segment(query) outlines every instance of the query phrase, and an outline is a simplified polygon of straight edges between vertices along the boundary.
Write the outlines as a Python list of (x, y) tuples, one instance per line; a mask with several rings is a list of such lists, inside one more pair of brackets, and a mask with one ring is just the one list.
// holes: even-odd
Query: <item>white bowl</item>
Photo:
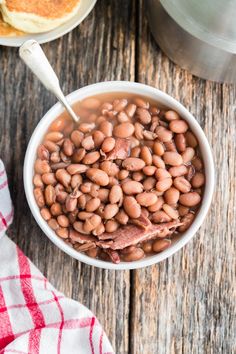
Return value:
[(132, 262), (122, 262), (119, 264), (115, 264), (92, 258), (82, 253), (78, 252), (69, 246), (61, 239), (56, 234), (48, 225), (41, 215), (33, 194), (33, 185), (32, 181), (34, 172), (34, 164), (37, 148), (53, 120), (64, 111), (60, 103), (55, 104), (45, 115), (40, 121), (34, 131), (27, 148), (24, 165), (24, 184), (27, 200), (33, 215), (40, 227), (50, 240), (66, 253), (80, 261), (100, 268), (113, 269), (135, 269), (151, 265), (160, 262), (173, 254), (183, 247), (194, 235), (202, 224), (210, 205), (213, 193), (214, 185), (214, 165), (211, 150), (209, 144), (203, 131), (196, 120), (186, 108), (173, 98), (158, 89), (145, 85), (137, 83), (122, 81), (113, 81), (111, 82), (104, 82), (91, 85), (82, 88), (68, 95), (68, 99), (71, 104), (90, 96), (108, 92), (117, 92), (132, 93), (145, 96), (155, 100), (160, 104), (175, 110), (187, 121), (191, 129), (198, 139), (202, 156), (204, 162), (206, 179), (203, 199), (199, 210), (192, 224), (187, 231), (175, 239), (170, 247), (161, 253), (147, 257), (141, 260)]
[(5, 36), (0, 36), (0, 45), (15, 47), (19, 47), (26, 41), (30, 39), (36, 40), (41, 44), (49, 42), (58, 38), (73, 30), (76, 27), (85, 19), (94, 7), (97, 0), (82, 0), (77, 13), (71, 19), (60, 26), (50, 31), (42, 33), (31, 34), (27, 34), (20, 36), (15, 36), (9, 37)]

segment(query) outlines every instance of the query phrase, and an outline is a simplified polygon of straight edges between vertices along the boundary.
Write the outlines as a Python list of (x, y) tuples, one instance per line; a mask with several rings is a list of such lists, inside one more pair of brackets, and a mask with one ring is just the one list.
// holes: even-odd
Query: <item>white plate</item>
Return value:
[(34, 34), (28, 34), (21, 36), (8, 37), (0, 36), (0, 45), (15, 47), (21, 46), (26, 40), (33, 39), (37, 40), (40, 44), (48, 42), (56, 39), (64, 35), (72, 30), (80, 24), (88, 15), (94, 7), (97, 0), (81, 0), (81, 3), (77, 13), (75, 16), (64, 24), (60, 26), (53, 30), (44, 33)]

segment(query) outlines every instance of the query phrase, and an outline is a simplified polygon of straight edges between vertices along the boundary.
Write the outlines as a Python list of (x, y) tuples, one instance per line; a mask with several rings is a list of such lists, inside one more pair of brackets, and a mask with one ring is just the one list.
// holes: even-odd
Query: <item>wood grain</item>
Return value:
[(159, 49), (150, 35), (142, 4), (139, 9), (139, 54), (138, 81), (154, 86), (168, 93), (185, 105), (192, 112), (203, 128), (213, 149), (216, 171), (216, 188), (211, 209), (203, 225), (192, 241), (179, 252), (172, 257), (156, 266), (135, 271), (132, 277), (132, 295), (131, 334), (130, 353), (148, 353), (168, 354), (181, 353), (185, 354), (194, 353), (233, 353), (233, 348), (235, 333), (235, 308), (234, 304), (235, 288), (235, 224), (235, 203), (236, 199), (235, 180), (236, 136), (235, 113), (236, 91), (234, 85), (223, 85), (204, 81), (193, 76), (172, 63)]
[(116, 353), (125, 354), (213, 354), (217, 353), (228, 354), (233, 353), (235, 327), (234, 305), (235, 277), (235, 213), (236, 191), (235, 181), (236, 169), (235, 155), (236, 149), (236, 111), (236, 88), (232, 85), (222, 85), (198, 79), (172, 63), (159, 49), (150, 34), (145, 16), (144, 1), (131, 1), (100, 0), (93, 11), (85, 21), (72, 32), (60, 39), (42, 46), (59, 76), (64, 93), (68, 93), (82, 86), (103, 80), (136, 80), (159, 88), (179, 100), (192, 112), (203, 128), (212, 146), (216, 167), (216, 188), (211, 209), (201, 229), (190, 243), (174, 256), (158, 265), (133, 272), (114, 272), (96, 269), (75, 261), (55, 247), (42, 233), (31, 215), (23, 192), (22, 169), (26, 146), (37, 123), (44, 113), (54, 104), (55, 100), (30, 73), (19, 59), (17, 49), (0, 47), (0, 151), (7, 168), (13, 201), (15, 206), (15, 220), (10, 232), (11, 237), (59, 290), (88, 306), (98, 317), (109, 337)]

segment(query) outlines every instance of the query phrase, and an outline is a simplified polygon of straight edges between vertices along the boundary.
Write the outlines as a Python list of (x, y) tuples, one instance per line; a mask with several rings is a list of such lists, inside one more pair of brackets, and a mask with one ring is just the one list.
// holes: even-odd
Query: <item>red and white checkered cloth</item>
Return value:
[(86, 353), (103, 354), (110, 354), (114, 353), (111, 346), (96, 317), (85, 307), (79, 303), (67, 298), (61, 293), (56, 290), (13, 242), (6, 236), (5, 232), (12, 221), (13, 217), (13, 209), (8, 187), (7, 178), (2, 161), (0, 159), (0, 354), (6, 353), (23, 354), (82, 354)]

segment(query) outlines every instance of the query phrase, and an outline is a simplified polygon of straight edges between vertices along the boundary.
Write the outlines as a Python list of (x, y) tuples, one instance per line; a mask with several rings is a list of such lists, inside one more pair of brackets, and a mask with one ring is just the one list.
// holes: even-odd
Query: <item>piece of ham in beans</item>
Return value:
[(184, 119), (176, 112), (171, 109), (163, 110), (159, 108), (157, 103), (143, 97), (127, 94), (115, 94), (100, 95), (84, 99), (75, 106), (81, 121), (76, 124), (62, 114), (50, 126), (38, 148), (34, 166), (35, 173), (33, 178), (34, 196), (42, 217), (55, 232), (61, 238), (79, 252), (85, 252), (88, 256), (114, 262), (135, 262), (147, 256), (163, 251), (170, 246), (174, 236), (187, 230), (193, 222), (202, 199), (205, 181), (204, 165), (200, 153), (197, 139)]

